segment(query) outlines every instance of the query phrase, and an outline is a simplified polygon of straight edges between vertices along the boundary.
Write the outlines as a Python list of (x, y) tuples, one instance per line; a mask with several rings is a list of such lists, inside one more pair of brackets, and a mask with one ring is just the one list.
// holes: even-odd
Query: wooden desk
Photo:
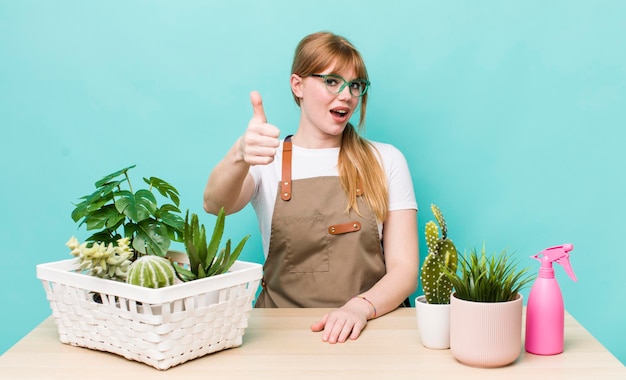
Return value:
[(432, 378), (495, 379), (568, 379), (626, 379), (626, 368), (575, 320), (566, 314), (566, 353), (554, 356), (536, 356), (523, 352), (515, 363), (507, 367), (495, 369), (480, 369), (465, 366), (455, 361), (449, 350), (429, 350), (421, 345), (416, 325), (415, 309), (403, 308), (370, 322), (358, 340), (334, 345), (321, 342), (321, 333), (310, 333), (309, 326), (323, 314), (324, 309), (253, 309), (242, 346), (205, 356), (163, 371), (116, 355), (63, 344), (59, 342), (57, 330), (52, 318), (48, 318), (0, 358), (0, 379), (60, 379), (67, 380), (87, 378), (91, 380), (160, 379), (229, 379), (288, 379), (292, 380), (315, 379), (428, 379)]

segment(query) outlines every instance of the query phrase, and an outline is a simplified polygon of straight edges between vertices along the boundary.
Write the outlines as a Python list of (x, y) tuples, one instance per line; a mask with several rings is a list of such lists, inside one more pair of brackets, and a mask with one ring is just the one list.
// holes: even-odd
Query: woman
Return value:
[(364, 124), (369, 84), (366, 68), (360, 54), (346, 39), (328, 32), (319, 32), (305, 37), (296, 49), (290, 80), (293, 96), (301, 111), (299, 125), (295, 134), (279, 141), (280, 130), (267, 122), (260, 94), (251, 92), (253, 115), (246, 130), (210, 175), (204, 193), (204, 209), (215, 215), (223, 206), (227, 213), (238, 212), (250, 201), (257, 213), (266, 259), (261, 293), (255, 307), (329, 307), (336, 308), (311, 326), (312, 331), (323, 331), (322, 341), (334, 343), (357, 338), (369, 320), (394, 310), (416, 289), (418, 262), (416, 203), (411, 179), (404, 156), (391, 145), (366, 141), (349, 121), (360, 104), (359, 130)]

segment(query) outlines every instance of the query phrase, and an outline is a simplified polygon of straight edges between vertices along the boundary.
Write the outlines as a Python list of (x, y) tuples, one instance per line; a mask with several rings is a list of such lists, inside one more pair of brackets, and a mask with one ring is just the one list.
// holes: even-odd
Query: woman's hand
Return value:
[(238, 152), (242, 160), (249, 165), (265, 165), (271, 163), (276, 155), (276, 151), (279, 146), (279, 139), (280, 131), (276, 126), (267, 123), (261, 96), (255, 91), (250, 94), (250, 98), (253, 109), (253, 115), (248, 125), (246, 132), (238, 141)]
[(355, 341), (360, 335), (361, 331), (365, 328), (368, 318), (374, 315), (372, 307), (366, 300), (355, 297), (349, 301), (343, 306), (325, 315), (317, 322), (311, 326), (311, 331), (316, 332), (323, 331), (322, 337), (322, 341), (330, 343), (344, 343), (348, 338)]

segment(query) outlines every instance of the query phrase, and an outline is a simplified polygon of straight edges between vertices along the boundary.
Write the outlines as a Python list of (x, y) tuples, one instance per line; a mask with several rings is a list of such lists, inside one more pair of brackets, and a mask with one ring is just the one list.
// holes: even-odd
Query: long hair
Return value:
[[(376, 149), (372, 144), (360, 135), (365, 123), (368, 92), (360, 98), (360, 114), (359, 123), (356, 128), (349, 122), (343, 131), (338, 162), (338, 167), (340, 180), (348, 198), (347, 211), (354, 209), (358, 214), (357, 192), (361, 193), (366, 204), (375, 214), (378, 221), (384, 221), (388, 210), (388, 197), (387, 180)], [(347, 69), (353, 69), (358, 78), (368, 79), (367, 71), (361, 55), (347, 39), (329, 32), (318, 32), (307, 36), (297, 45), (291, 72), (303, 78), (324, 69), (334, 64), (333, 71), (337, 72)], [(295, 103), (300, 105), (300, 99), (294, 95)]]

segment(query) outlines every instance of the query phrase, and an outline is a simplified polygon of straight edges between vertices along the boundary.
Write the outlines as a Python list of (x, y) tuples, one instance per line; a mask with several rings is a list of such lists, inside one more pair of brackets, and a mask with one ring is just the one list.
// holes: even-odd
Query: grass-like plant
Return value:
[(189, 260), (189, 267), (186, 268), (175, 263), (173, 264), (178, 278), (182, 281), (190, 281), (215, 275), (227, 272), (237, 259), (242, 251), (244, 246), (250, 235), (246, 235), (235, 248), (231, 252), (231, 239), (227, 240), (225, 247), (218, 251), (224, 230), (225, 224), (225, 211), (223, 207), (219, 211), (210, 242), (207, 245), (207, 236), (205, 226), (200, 224), (198, 218), (198, 214), (192, 213), (190, 220), (188, 210), (184, 222), (184, 241), (185, 247)]
[(467, 301), (484, 302), (505, 302), (514, 300), (519, 292), (533, 281), (535, 276), (529, 273), (529, 268), (517, 269), (518, 261), (511, 258), (506, 250), (487, 258), (484, 244), (480, 253), (475, 249), (471, 250), (469, 255), (460, 257), (457, 271), (453, 272), (444, 267), (443, 271), (454, 286), (456, 297)]

